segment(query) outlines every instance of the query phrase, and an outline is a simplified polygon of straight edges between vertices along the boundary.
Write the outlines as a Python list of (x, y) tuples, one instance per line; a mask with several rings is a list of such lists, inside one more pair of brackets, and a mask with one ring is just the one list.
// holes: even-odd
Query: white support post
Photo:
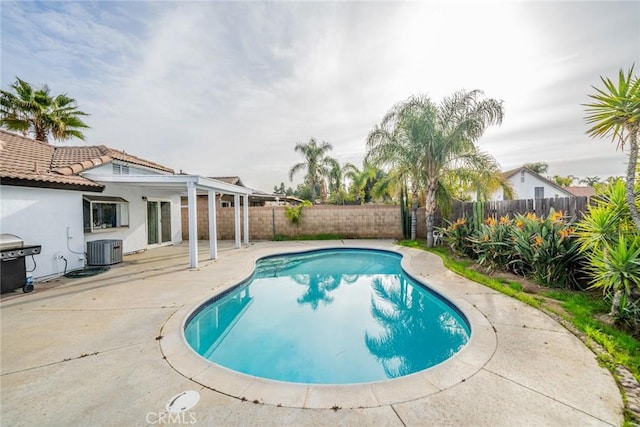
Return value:
[(235, 246), (238, 250), (241, 246), (241, 238), (240, 234), (241, 230), (240, 225), (240, 198), (239, 194), (234, 194), (234, 220), (235, 242)]
[(198, 247), (197, 224), (197, 202), (196, 187), (194, 182), (189, 182), (187, 190), (188, 196), (188, 206), (189, 228), (189, 242), (190, 264), (191, 268), (198, 268)]
[(246, 245), (250, 244), (249, 243), (249, 216), (248, 218), (249, 212), (249, 196), (244, 194), (243, 199), (243, 206), (244, 234), (244, 238), (243, 243)]
[(216, 194), (214, 190), (208, 190), (208, 201), (209, 223), (209, 235), (210, 257), (211, 259), (216, 260), (217, 258), (217, 239), (216, 208), (215, 197), (216, 199)]

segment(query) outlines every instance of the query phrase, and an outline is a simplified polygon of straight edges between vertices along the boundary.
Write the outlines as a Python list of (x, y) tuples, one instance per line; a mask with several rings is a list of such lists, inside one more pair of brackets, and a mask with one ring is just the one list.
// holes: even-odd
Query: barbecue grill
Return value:
[(25, 245), (22, 239), (17, 236), (10, 234), (0, 234), (0, 288), (2, 293), (9, 292), (22, 287), (24, 293), (33, 291), (33, 285), (27, 281), (25, 262), (25, 257), (39, 254), (41, 251), (41, 245)]

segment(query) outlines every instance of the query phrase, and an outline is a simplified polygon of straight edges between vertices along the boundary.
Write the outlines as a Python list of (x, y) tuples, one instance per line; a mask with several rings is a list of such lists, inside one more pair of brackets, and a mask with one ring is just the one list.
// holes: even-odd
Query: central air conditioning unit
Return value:
[(88, 265), (110, 265), (122, 262), (122, 256), (123, 252), (122, 247), (122, 240), (98, 240), (87, 242), (87, 261)]

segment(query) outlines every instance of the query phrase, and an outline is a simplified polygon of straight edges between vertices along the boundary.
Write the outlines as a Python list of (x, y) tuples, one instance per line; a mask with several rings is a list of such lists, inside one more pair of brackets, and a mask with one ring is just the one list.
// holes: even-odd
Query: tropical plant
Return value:
[(531, 163), (526, 163), (524, 166), (536, 173), (542, 175), (542, 174), (546, 174), (548, 170), (548, 164), (543, 162), (535, 162)]
[(345, 179), (350, 172), (357, 169), (353, 164), (349, 163), (342, 165), (336, 160), (333, 160), (331, 168), (328, 176), (331, 198), (334, 203), (338, 204), (345, 200), (346, 196), (345, 183)]
[(410, 238), (415, 241), (417, 229), (417, 212), (422, 185), (421, 180), (423, 175), (421, 166), (422, 144), (417, 138), (413, 138), (406, 128), (410, 124), (393, 123), (401, 117), (390, 116), (388, 113), (381, 125), (376, 127), (368, 136), (367, 141), (368, 150), (366, 160), (377, 165), (388, 165), (392, 167), (386, 179), (390, 181), (388, 185), (394, 184), (400, 188), (406, 188), (411, 193), (411, 203)]
[(575, 176), (571, 175), (566, 176), (554, 175), (553, 177), (553, 181), (557, 184), (562, 187), (570, 187), (577, 178)]
[(578, 181), (580, 182), (578, 183), (582, 183), (586, 185), (586, 186), (593, 187), (597, 184), (601, 182), (601, 178), (599, 176), (595, 176), (591, 177), (588, 176)]
[(629, 151), (626, 178), (626, 195), (632, 220), (637, 230), (640, 230), (640, 217), (635, 201), (634, 191), (638, 153), (638, 135), (640, 128), (640, 79), (634, 75), (632, 66), (626, 74), (620, 68), (617, 85), (610, 78), (600, 77), (605, 89), (592, 88), (597, 92), (588, 96), (594, 100), (592, 103), (584, 104), (587, 108), (586, 122), (593, 126), (586, 132), (593, 137), (606, 137), (611, 136), (612, 141), (617, 141), (617, 147), (624, 151), (624, 146), (628, 143)]
[(445, 241), (449, 246), (454, 254), (465, 257), (475, 259), (476, 253), (474, 250), (474, 246), (470, 239), (474, 233), (474, 227), (472, 222), (466, 220), (466, 218), (460, 218), (442, 230)]
[(587, 268), (593, 277), (592, 288), (602, 289), (605, 293), (612, 292), (613, 296), (610, 315), (617, 316), (621, 313), (621, 307), (624, 308), (626, 304), (621, 306), (622, 299), (627, 299), (633, 294), (634, 290), (640, 290), (640, 236), (637, 232), (626, 237), (624, 233), (619, 235), (616, 243), (605, 242), (599, 250), (592, 251), (589, 256), (589, 264)]
[(300, 204), (296, 206), (290, 206), (286, 207), (285, 211), (285, 215), (286, 215), (288, 219), (294, 226), (299, 227), (302, 221), (302, 217), (303, 209), (308, 206), (312, 206), (312, 203), (306, 200)]
[(64, 94), (52, 96), (49, 87), (45, 85), (39, 89), (34, 89), (31, 85), (17, 77), (15, 82), (10, 86), (12, 91), (0, 90), (0, 126), (9, 130), (19, 132), (26, 136), (30, 134), (38, 141), (49, 142), (49, 136), (56, 140), (64, 141), (74, 137), (84, 140), (84, 135), (81, 130), (90, 127), (82, 121), (81, 117), (89, 115), (77, 109), (76, 100)]
[(531, 279), (539, 285), (566, 288), (575, 288), (580, 286), (580, 276), (583, 260), (575, 234), (572, 222), (565, 219), (562, 212), (552, 210), (546, 218), (538, 218), (535, 214), (517, 215), (514, 220), (515, 227), (512, 228), (512, 243), (516, 254), (510, 262), (510, 269)]
[(487, 153), (481, 152), (475, 144), (489, 125), (502, 123), (503, 111), (501, 102), (493, 99), (485, 99), (482, 92), (478, 90), (469, 91), (463, 90), (443, 99), (439, 106), (435, 104), (426, 96), (414, 96), (394, 106), (367, 137), (367, 157), (379, 164), (387, 164), (403, 168), (417, 187), (423, 189), (425, 200), (427, 240), (427, 246), (432, 247), (434, 243), (433, 233), (438, 191), (441, 196), (451, 195), (445, 187), (447, 174), (463, 176), (468, 175), (472, 172), (486, 170), (498, 176), (500, 171), (495, 159)]
[(479, 265), (485, 267), (487, 271), (502, 270), (507, 270), (518, 253), (514, 251), (512, 233), (513, 231), (512, 222), (508, 217), (504, 216), (498, 221), (491, 217), (487, 218), (474, 235), (467, 237), (471, 244)]
[[(632, 310), (637, 302), (632, 297), (634, 290), (634, 284), (640, 283), (640, 268), (636, 266), (640, 261), (640, 257), (636, 250), (640, 239), (634, 225), (627, 200), (626, 185), (622, 180), (612, 180), (603, 193), (595, 199), (595, 204), (589, 207), (587, 212), (576, 227), (579, 238), (581, 251), (586, 254), (589, 261), (587, 272), (592, 280), (592, 287), (600, 289), (607, 295), (612, 296), (611, 314), (620, 318), (628, 317), (628, 310)], [(635, 203), (639, 202), (636, 196)]]
[(589, 206), (586, 213), (581, 220), (576, 225), (576, 234), (580, 241), (580, 247), (581, 251), (599, 251), (604, 243), (614, 244), (620, 233), (628, 233), (634, 229), (634, 225), (631, 219), (628, 205), (626, 201), (626, 194), (625, 183), (621, 180), (615, 180), (610, 183), (597, 198), (594, 198), (594, 204)]
[(295, 151), (303, 155), (305, 160), (293, 166), (289, 173), (289, 177), (292, 182), (295, 174), (302, 170), (306, 170), (305, 183), (309, 185), (311, 189), (311, 200), (314, 204), (317, 197), (324, 183), (324, 179), (328, 176), (331, 169), (335, 163), (335, 160), (326, 154), (333, 148), (331, 144), (326, 142), (319, 143), (312, 137), (307, 144), (300, 143), (296, 144)]
[(278, 186), (274, 186), (273, 193), (276, 194), (288, 195), (292, 195), (294, 194), (294, 190), (290, 187), (287, 188), (283, 182)]
[(377, 179), (380, 175), (380, 170), (372, 164), (365, 161), (361, 170), (354, 166), (355, 167), (350, 168), (346, 175), (351, 181), (351, 188), (350, 190), (356, 200), (362, 204), (371, 200), (371, 190)]

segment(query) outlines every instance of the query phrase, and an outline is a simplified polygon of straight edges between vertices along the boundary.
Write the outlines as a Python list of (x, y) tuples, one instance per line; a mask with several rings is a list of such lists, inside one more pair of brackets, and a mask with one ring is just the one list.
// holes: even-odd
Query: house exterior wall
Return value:
[[(123, 253), (129, 253), (147, 249), (147, 206), (143, 196), (150, 200), (171, 201), (171, 244), (182, 242), (180, 195), (174, 192), (155, 190), (134, 186), (107, 184), (103, 193), (84, 193), (79, 191), (3, 185), (0, 192), (0, 232), (18, 235), (27, 245), (36, 244), (42, 246), (42, 253), (25, 259), (27, 271), (33, 269), (35, 258), (36, 269), (31, 273), (36, 282), (64, 275), (66, 259), (66, 272), (84, 268), (87, 242), (104, 239), (123, 239)], [(101, 230), (93, 233), (85, 233), (83, 223), (83, 194), (121, 197), (129, 202), (129, 227), (125, 228)]]
[[(154, 190), (148, 187), (144, 187), (107, 183), (104, 190), (99, 196), (112, 196), (121, 197), (128, 201), (129, 217), (129, 227), (125, 228), (100, 230), (92, 233), (84, 233), (86, 242), (104, 239), (123, 239), (123, 253), (130, 253), (147, 249), (147, 207), (145, 197), (151, 201), (171, 201), (171, 243), (178, 243), (182, 241), (180, 195), (171, 191)], [(80, 206), (80, 214), (82, 215), (82, 206)], [(79, 220), (82, 226), (82, 216)]]
[(113, 175), (114, 165), (118, 165), (127, 166), (129, 169), (128, 175), (150, 175), (167, 174), (161, 171), (149, 169), (135, 166), (131, 164), (124, 162), (119, 161), (117, 162), (112, 162), (95, 167), (87, 170), (80, 174), (87, 177), (96, 176)]
[(25, 259), (27, 271), (33, 269), (35, 259), (36, 267), (32, 274), (34, 280), (43, 280), (64, 274), (66, 258), (68, 271), (84, 267), (84, 254), (85, 248), (83, 230), (82, 193), (77, 191), (13, 186), (2, 185), (0, 193), (0, 232), (18, 235), (27, 245), (36, 244), (42, 246), (42, 253)]
[[(543, 198), (564, 197), (572, 197), (572, 194), (548, 183), (542, 180), (538, 177), (525, 170), (524, 171), (524, 182), (522, 182), (521, 172), (519, 171), (507, 179), (511, 184), (515, 193), (515, 199), (535, 199), (535, 187), (544, 187), (544, 194)], [(492, 200), (504, 200), (503, 190), (501, 189), (493, 194)]]

